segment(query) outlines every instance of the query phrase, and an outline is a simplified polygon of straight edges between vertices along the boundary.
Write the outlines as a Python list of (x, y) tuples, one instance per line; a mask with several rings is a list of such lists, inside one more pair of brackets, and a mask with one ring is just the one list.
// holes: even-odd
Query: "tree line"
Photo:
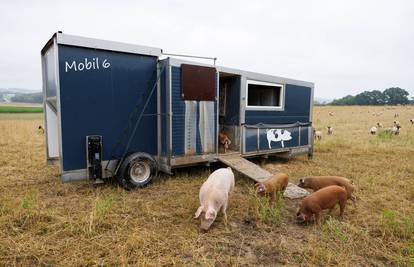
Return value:
[(378, 90), (369, 91), (365, 91), (354, 96), (348, 95), (342, 98), (333, 100), (330, 104), (333, 105), (383, 105), (414, 104), (414, 98), (410, 101), (409, 97), (408, 99), (409, 94), (406, 90), (398, 87), (394, 87), (386, 89), (382, 92)]
[(12, 102), (31, 103), (42, 103), (43, 101), (43, 96), (41, 92), (37, 93), (19, 93), (14, 95), (11, 99)]

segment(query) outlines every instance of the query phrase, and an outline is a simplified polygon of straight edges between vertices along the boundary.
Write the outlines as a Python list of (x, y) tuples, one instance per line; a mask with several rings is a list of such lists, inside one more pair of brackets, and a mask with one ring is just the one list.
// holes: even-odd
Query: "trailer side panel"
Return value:
[[(285, 91), (284, 109), (279, 111), (263, 110), (245, 110), (245, 147), (244, 153), (248, 153), (268, 151), (282, 151), (290, 148), (307, 146), (310, 144), (309, 135), (311, 124), (310, 108), (312, 99), (312, 88), (303, 86), (285, 84)], [(298, 122), (305, 125), (303, 126), (296, 125), (289, 127), (282, 127), (284, 125), (294, 124)], [(247, 127), (252, 126), (257, 125), (257, 127)]]
[[(135, 106), (139, 102), (139, 110), (141, 111), (155, 81), (157, 57), (139, 55), (63, 45), (59, 45), (59, 67), (62, 141), (63, 171), (86, 169), (85, 142), (85, 135), (103, 135), (103, 160), (109, 160), (112, 151), (127, 125), (129, 117)], [(131, 142), (130, 151), (142, 151), (155, 155), (157, 151), (157, 121), (156, 117), (157, 109), (156, 102), (157, 98), (155, 90), (145, 111), (137, 131)], [(119, 158), (124, 150), (125, 144), (118, 147), (114, 157)]]

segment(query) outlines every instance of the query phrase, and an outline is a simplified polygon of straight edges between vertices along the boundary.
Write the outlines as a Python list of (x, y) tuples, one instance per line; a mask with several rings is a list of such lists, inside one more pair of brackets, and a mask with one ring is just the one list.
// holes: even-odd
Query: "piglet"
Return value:
[(227, 151), (228, 148), (229, 150), (229, 145), (231, 144), (231, 140), (229, 138), (225, 133), (221, 132), (219, 132), (219, 138), (220, 144), (222, 144), (224, 148), (224, 153), (228, 152)]
[(228, 204), (228, 199), (231, 192), (233, 191), (235, 182), (234, 179), (234, 175), (231, 168), (229, 167), (227, 168), (221, 168), (213, 172), (203, 184), (200, 189), (199, 195), (200, 205), (195, 214), (195, 218), (200, 218), (201, 223), (200, 228), (202, 230), (207, 231), (214, 222), (219, 211), (222, 210), (224, 217), (224, 221), (227, 225), (227, 216), (226, 211)]
[(355, 197), (352, 195), (355, 190), (355, 188), (350, 180), (344, 177), (336, 176), (311, 176), (309, 177), (303, 177), (299, 179), (299, 182), (298, 186), (302, 188), (308, 188), (314, 190), (312, 191), (317, 191), (321, 189), (322, 188), (333, 185), (336, 185), (344, 187), (347, 192), (348, 198), (348, 199), (352, 200), (355, 205)]
[(303, 199), (298, 210), (296, 214), (296, 219), (298, 223), (303, 223), (311, 220), (312, 217), (315, 216), (316, 225), (320, 225), (320, 215), (321, 211), (329, 208), (331, 212), (337, 203), (340, 207), (340, 217), (342, 217), (345, 209), (347, 198), (347, 191), (343, 187), (335, 185), (331, 185), (323, 188), (315, 192)]
[(289, 178), (288, 180), (288, 175), (284, 173), (278, 173), (274, 175), (273, 175), (263, 182), (257, 183), (255, 186), (257, 187), (256, 191), (258, 196), (270, 196), (271, 200), (272, 201), (273, 201), (275, 196), (279, 193), (283, 194), (288, 184)]

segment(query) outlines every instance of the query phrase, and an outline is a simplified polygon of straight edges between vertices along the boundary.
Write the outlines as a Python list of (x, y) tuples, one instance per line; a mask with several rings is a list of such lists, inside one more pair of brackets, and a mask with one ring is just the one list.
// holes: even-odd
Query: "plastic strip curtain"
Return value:
[(214, 153), (215, 149), (215, 131), (214, 122), (215, 122), (214, 118), (215, 114), (214, 109), (214, 101), (200, 101), (199, 104), (199, 126), (198, 124), (200, 134), (202, 149), (202, 153)]
[(185, 154), (196, 154), (196, 126), (197, 106), (197, 102), (195, 101), (184, 101), (185, 103), (185, 129), (184, 138)]

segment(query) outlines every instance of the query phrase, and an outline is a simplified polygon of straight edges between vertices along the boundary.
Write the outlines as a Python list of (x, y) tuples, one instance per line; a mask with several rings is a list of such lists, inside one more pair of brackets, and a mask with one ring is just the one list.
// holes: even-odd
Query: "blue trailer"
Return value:
[[(149, 183), (159, 170), (168, 174), (175, 168), (221, 161), (237, 169), (236, 161), (247, 157), (282, 153), (291, 156), (306, 154), (311, 156), (313, 149), (312, 115), (314, 83), (307, 82), (202, 63), (185, 61), (178, 58), (168, 57), (158, 48), (134, 45), (69, 35), (58, 32), (49, 40), (41, 51), (42, 65), (47, 157), (48, 164), (59, 164), (62, 182), (89, 179), (97, 181), (116, 176), (124, 187), (131, 188), (143, 186)], [(219, 141), (219, 133), (223, 133), (232, 141), (225, 150)]]

